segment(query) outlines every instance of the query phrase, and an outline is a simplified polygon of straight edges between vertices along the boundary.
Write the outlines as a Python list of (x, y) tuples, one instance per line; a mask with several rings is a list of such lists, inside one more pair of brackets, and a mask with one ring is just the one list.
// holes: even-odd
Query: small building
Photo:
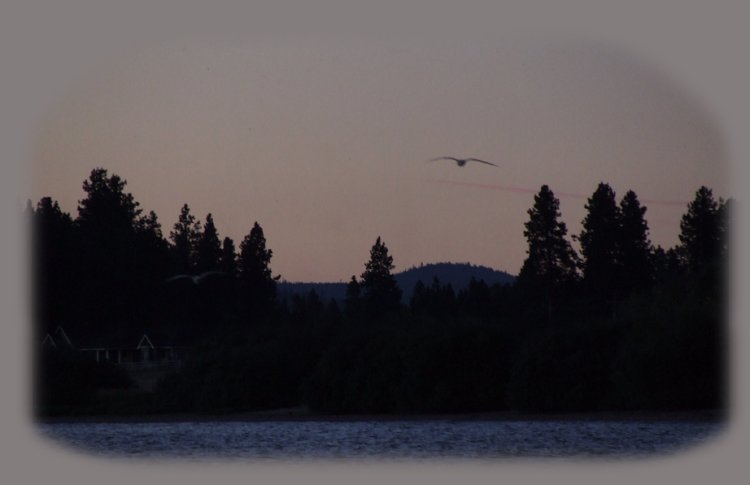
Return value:
[(62, 327), (58, 327), (53, 334), (47, 333), (41, 343), (43, 348), (52, 349), (66, 348), (82, 354), (98, 363), (110, 363), (122, 366), (125, 370), (177, 368), (185, 361), (188, 355), (189, 347), (160, 343), (155, 344), (147, 333), (115, 336), (104, 336), (99, 338), (97, 342), (82, 345), (74, 346)]

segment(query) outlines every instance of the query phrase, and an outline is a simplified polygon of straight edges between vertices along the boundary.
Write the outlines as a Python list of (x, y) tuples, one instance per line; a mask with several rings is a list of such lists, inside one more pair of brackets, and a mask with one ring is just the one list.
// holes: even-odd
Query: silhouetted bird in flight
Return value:
[(162, 281), (162, 284), (169, 284), (178, 281), (188, 281), (192, 282), (196, 286), (200, 284), (207, 279), (211, 279), (218, 276), (223, 276), (228, 274), (221, 271), (213, 271), (205, 272), (199, 275), (191, 275), (181, 274), (175, 275)]
[(467, 162), (472, 161), (478, 162), (497, 167), (498, 165), (494, 163), (475, 158), (470, 158), (462, 159), (454, 157), (446, 156), (441, 157), (429, 160), (429, 161), (446, 160), (451, 160), (456, 162), (459, 167), (465, 166)]

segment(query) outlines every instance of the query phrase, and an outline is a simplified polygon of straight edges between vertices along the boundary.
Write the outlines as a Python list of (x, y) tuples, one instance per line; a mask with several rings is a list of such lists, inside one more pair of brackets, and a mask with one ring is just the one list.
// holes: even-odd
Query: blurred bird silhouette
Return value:
[(475, 158), (468, 158), (464, 159), (448, 156), (444, 156), (428, 160), (430, 161), (447, 160), (451, 160), (456, 162), (459, 167), (462, 167), (466, 165), (466, 163), (471, 161), (478, 162), (489, 165), (497, 167), (498, 165), (494, 163), (479, 159)]
[(162, 284), (168, 284), (180, 281), (189, 281), (193, 284), (197, 286), (207, 280), (213, 279), (220, 276), (227, 276), (226, 272), (213, 270), (215, 271), (209, 271), (202, 273), (199, 275), (191, 275), (181, 274), (175, 275), (162, 281)]

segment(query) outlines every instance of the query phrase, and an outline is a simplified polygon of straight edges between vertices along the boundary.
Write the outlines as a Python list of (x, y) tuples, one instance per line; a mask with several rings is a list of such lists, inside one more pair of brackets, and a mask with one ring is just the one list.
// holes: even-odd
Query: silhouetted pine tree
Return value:
[(559, 201), (547, 185), (543, 185), (538, 195), (534, 197), (535, 205), (527, 211), (530, 217), (525, 226), (524, 235), (528, 242), (527, 257), (522, 266), (517, 281), (519, 286), (537, 297), (544, 298), (546, 310), (546, 319), (549, 324), (553, 319), (553, 302), (558, 293), (564, 288), (577, 280), (577, 256), (566, 237), (567, 228), (564, 222), (560, 221)]
[(77, 223), (83, 232), (85, 237), (104, 238), (109, 240), (122, 239), (127, 239), (133, 234), (135, 221), (140, 214), (141, 210), (131, 194), (124, 191), (127, 182), (116, 175), (108, 176), (107, 170), (102, 168), (95, 168), (84, 182), (82, 187), (87, 196), (79, 202)]
[(726, 223), (722, 220), (722, 216), (726, 211), (720, 208), (725, 205), (721, 199), (718, 203), (713, 197), (712, 190), (702, 186), (697, 192), (695, 198), (688, 206), (688, 212), (683, 215), (680, 226), (681, 230), (679, 237), (681, 244), (679, 248), (680, 255), (684, 263), (690, 271), (697, 272), (709, 264), (715, 263), (721, 256), (726, 243), (721, 237), (726, 233)]
[(620, 206), (621, 223), (619, 240), (621, 261), (623, 271), (620, 276), (623, 290), (628, 293), (645, 289), (653, 283), (653, 272), (651, 257), (653, 249), (648, 236), (649, 228), (644, 216), (647, 209), (641, 206), (636, 194), (632, 191), (628, 191), (621, 201)]
[(611, 301), (619, 292), (619, 285), (622, 274), (622, 266), (619, 243), (620, 235), (620, 212), (615, 200), (615, 194), (608, 184), (600, 183), (594, 193), (585, 206), (588, 212), (582, 223), (583, 229), (578, 239), (581, 245), (583, 282), (589, 295), (602, 302)]
[(95, 168), (82, 186), (87, 197), (79, 201), (76, 226), (79, 230), (78, 261), (82, 271), (80, 283), (77, 287), (84, 320), (101, 328), (105, 322), (126, 321), (136, 321), (140, 310), (139, 299), (145, 296), (142, 283), (145, 276), (138, 271), (137, 223), (141, 210), (131, 194), (125, 191), (126, 181), (102, 168)]
[(75, 279), (73, 263), (73, 222), (71, 216), (61, 210), (57, 201), (53, 201), (50, 197), (44, 197), (38, 202), (36, 212), (31, 206), (30, 200), (26, 211), (31, 217), (31, 230), (33, 269), (33, 317), (38, 333), (35, 337), (40, 341), (47, 332), (52, 333), (59, 325), (66, 326), (73, 320), (73, 299), (71, 293)]
[(206, 221), (203, 227), (203, 231), (198, 240), (196, 251), (196, 272), (201, 273), (219, 269), (222, 255), (222, 249), (218, 234), (211, 213), (206, 216)]
[(688, 274), (695, 281), (703, 293), (706, 300), (712, 300), (723, 310), (725, 305), (729, 252), (729, 213), (731, 205), (729, 201), (714, 199), (711, 189), (702, 186), (697, 192), (694, 200), (689, 204), (687, 213), (682, 217), (680, 239), (681, 243), (678, 247), (677, 251)]
[(272, 253), (271, 249), (266, 249), (266, 240), (261, 227), (256, 221), (249, 234), (245, 237), (240, 245), (240, 252), (238, 260), (239, 279), (242, 287), (242, 297), (251, 313), (264, 312), (271, 308), (276, 295), (276, 279), (272, 275), (270, 264)]
[(222, 244), (221, 255), (219, 265), (220, 270), (232, 275), (236, 274), (237, 268), (237, 259), (235, 247), (233, 240), (229, 237), (225, 237)]
[(402, 293), (391, 272), (394, 268), (393, 259), (388, 253), (388, 249), (379, 236), (370, 251), (370, 259), (365, 265), (365, 271), (361, 274), (363, 295), (368, 311), (372, 316), (376, 316), (391, 312), (399, 308)]
[(170, 233), (170, 239), (172, 243), (170, 247), (170, 251), (173, 267), (173, 272), (180, 274), (188, 274), (193, 272), (196, 267), (197, 251), (197, 245), (201, 234), (200, 225), (191, 213), (188, 204), (184, 204), (181, 209), (178, 219)]
[(576, 268), (577, 264), (576, 255), (566, 238), (567, 230), (565, 223), (557, 219), (560, 217), (559, 202), (547, 185), (543, 185), (538, 195), (534, 196), (535, 206), (527, 211), (530, 217), (528, 222), (524, 224), (525, 228), (524, 235), (528, 241), (527, 257), (521, 269), (518, 279), (520, 284), (538, 286), (543, 288), (565, 284), (575, 280), (577, 276)]
[(138, 251), (138, 255), (137, 263), (140, 273), (146, 275), (146, 282), (153, 284), (159, 283), (164, 278), (169, 275), (170, 270), (169, 255), (169, 244), (164, 238), (162, 233), (161, 226), (154, 211), (149, 211), (148, 215), (143, 215), (136, 220), (136, 231)]

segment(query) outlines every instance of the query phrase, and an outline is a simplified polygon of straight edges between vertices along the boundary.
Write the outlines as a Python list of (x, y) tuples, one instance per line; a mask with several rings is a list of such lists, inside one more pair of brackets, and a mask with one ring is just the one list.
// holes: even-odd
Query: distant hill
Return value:
[(394, 276), (403, 292), (405, 301), (409, 301), (415, 284), (420, 280), (428, 287), (436, 276), (442, 284), (450, 284), (456, 292), (468, 286), (471, 279), (482, 280), (489, 285), (500, 284), (512, 284), (516, 278), (506, 272), (497, 270), (484, 266), (472, 265), (468, 263), (434, 263), (411, 268)]
[[(450, 284), (456, 292), (466, 287), (472, 278), (485, 281), (488, 285), (501, 284), (511, 284), (515, 281), (515, 277), (506, 272), (497, 270), (484, 266), (473, 265), (468, 263), (434, 263), (411, 268), (394, 275), (399, 286), (403, 291), (403, 302), (409, 302), (415, 283), (420, 280), (428, 287), (436, 276), (442, 284)], [(313, 288), (325, 302), (332, 298), (339, 301), (345, 298), (347, 283), (281, 282), (278, 286), (278, 293), (280, 298), (284, 299), (296, 294), (306, 294)]]

